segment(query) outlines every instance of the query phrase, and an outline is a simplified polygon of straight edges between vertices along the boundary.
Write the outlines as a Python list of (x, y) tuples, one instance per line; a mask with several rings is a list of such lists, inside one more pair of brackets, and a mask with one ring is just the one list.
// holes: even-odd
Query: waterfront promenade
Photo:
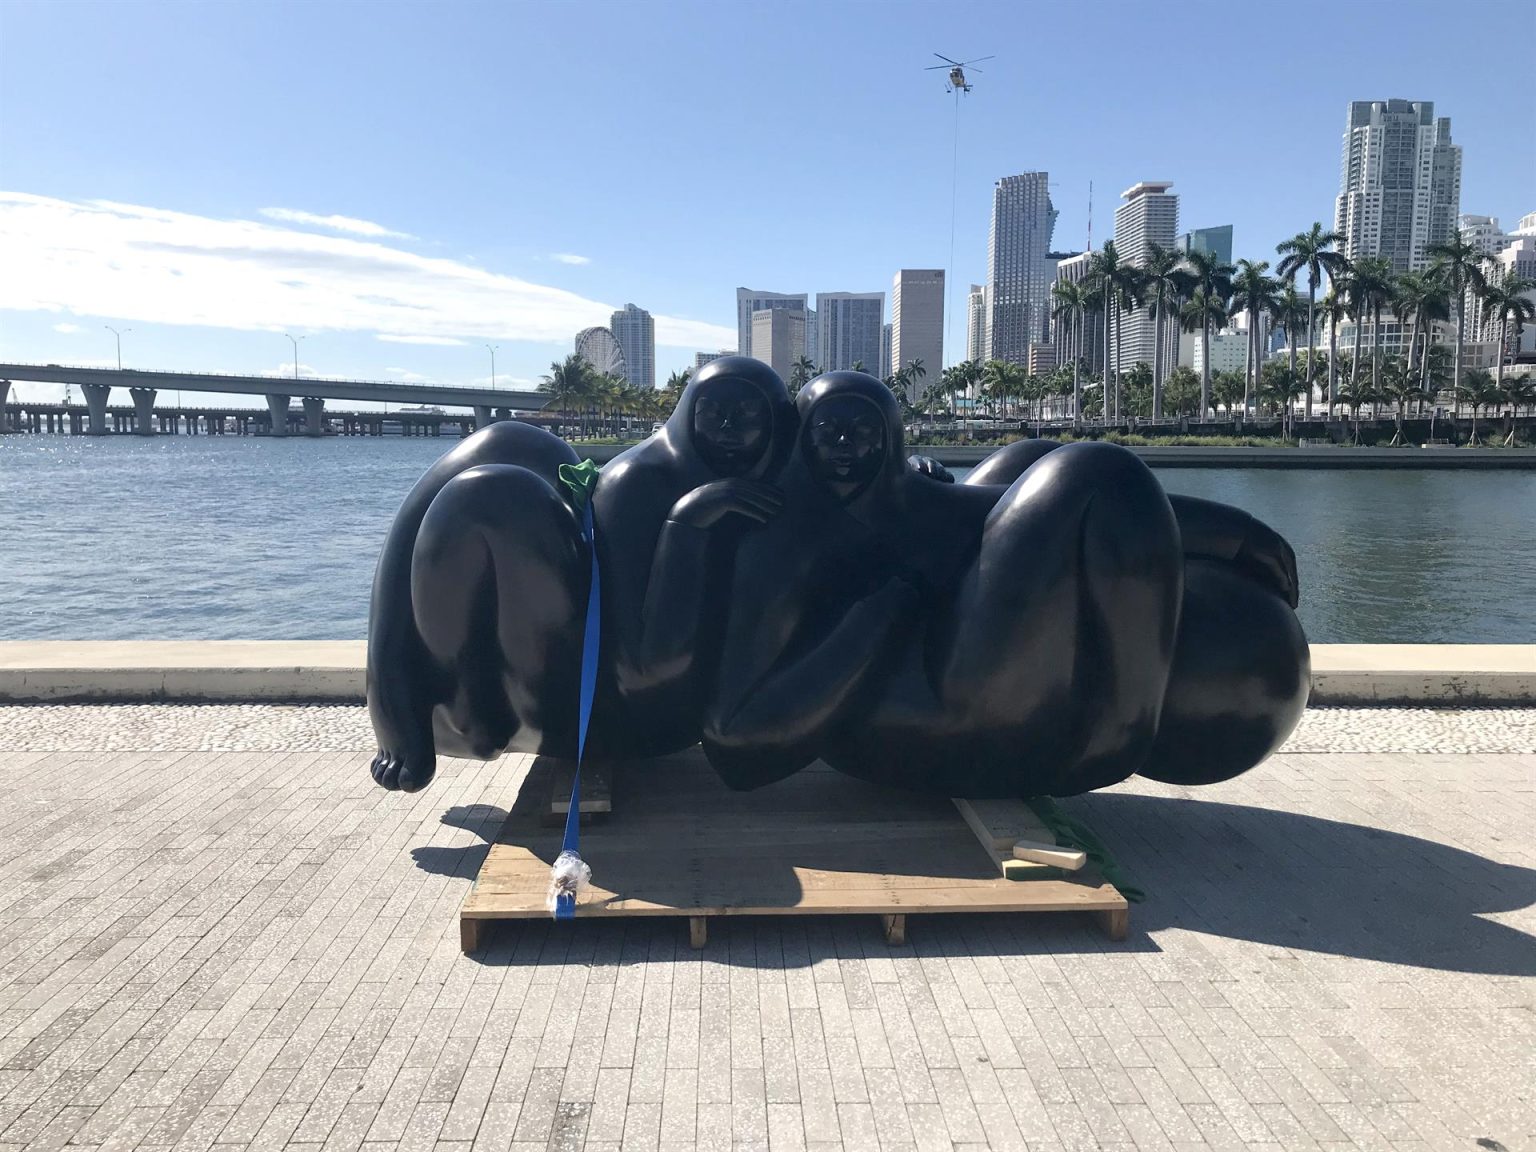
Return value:
[(1068, 803), (1106, 838), (1149, 898), (1133, 910), (1129, 940), (1110, 944), (1086, 918), (914, 917), (906, 946), (889, 948), (869, 920), (720, 922), (703, 952), (690, 951), (683, 922), (532, 924), (497, 935), (483, 954), (461, 956), (455, 914), (528, 764), (523, 756), (486, 764), (447, 760), (430, 789), (414, 796), (379, 791), (366, 774), (372, 739), (360, 706), (9, 705), (0, 714), (0, 1151), (91, 1149), (505, 1152), (538, 1149), (1458, 1149), (1536, 1147), (1536, 709), (1314, 709), (1281, 755), (1233, 783), (1188, 791), (1140, 781)]

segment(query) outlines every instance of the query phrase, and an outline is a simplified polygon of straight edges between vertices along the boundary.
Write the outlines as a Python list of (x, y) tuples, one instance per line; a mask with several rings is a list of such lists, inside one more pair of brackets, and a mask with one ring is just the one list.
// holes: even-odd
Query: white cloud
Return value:
[(262, 208), (260, 214), (268, 218), (288, 223), (304, 224), (371, 238), (386, 238), (415, 239), (411, 234), (392, 230), (371, 221), (339, 215), (324, 216), (299, 210), (280, 208)]
[(72, 323), (64, 322), (53, 325), (53, 330), (60, 333), (67, 334), (74, 334), (83, 330), (82, 326)]
[[(102, 201), (75, 202), (23, 193), (0, 192), (0, 309), (115, 317), (131, 321), (258, 331), (354, 331), (401, 337), (567, 343), (580, 328), (607, 323), (615, 306), (450, 259), (424, 256), (370, 240), (322, 235), (255, 221), (221, 220), (181, 212)], [(733, 346), (734, 328), (656, 315), (657, 344), (692, 349)]]
[[(275, 367), (261, 370), (256, 375), (273, 378), (295, 378), (295, 366), (292, 360), (287, 360)], [(319, 374), (310, 365), (300, 362), (298, 366), (298, 378), (318, 378)]]
[(417, 335), (387, 334), (377, 334), (376, 339), (385, 342), (403, 344), (443, 346), (457, 346), (464, 345), (464, 341), (452, 337)]
[(396, 377), (401, 383), (433, 383), (433, 378), (410, 369), (395, 367), (387, 367), (385, 370), (386, 374)]
[(550, 256), (550, 259), (563, 264), (580, 266), (590, 264), (592, 258), (580, 255), (568, 253), (555, 253)]

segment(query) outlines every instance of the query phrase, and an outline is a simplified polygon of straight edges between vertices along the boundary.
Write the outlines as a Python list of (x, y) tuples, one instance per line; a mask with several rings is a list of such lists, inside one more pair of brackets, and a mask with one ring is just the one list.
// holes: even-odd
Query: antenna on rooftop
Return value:
[(1089, 184), (1087, 227), (1087, 251), (1092, 253), (1092, 220), (1093, 198), (1093, 183), (1091, 178)]

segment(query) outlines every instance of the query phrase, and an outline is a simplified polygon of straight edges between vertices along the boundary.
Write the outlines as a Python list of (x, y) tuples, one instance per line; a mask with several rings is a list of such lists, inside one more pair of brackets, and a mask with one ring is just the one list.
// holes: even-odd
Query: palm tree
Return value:
[(1279, 282), (1267, 274), (1268, 261), (1239, 260), (1232, 282), (1232, 297), (1228, 312), (1230, 318), (1245, 312), (1248, 318), (1248, 332), (1245, 371), (1245, 390), (1251, 379), (1252, 395), (1257, 395), (1259, 378), (1260, 360), (1258, 353), (1261, 317), (1275, 311)]
[(1001, 419), (1007, 420), (1007, 401), (1009, 396), (1017, 394), (1024, 375), (1024, 369), (1017, 364), (997, 359), (986, 361), (983, 367), (982, 385), (984, 393), (1000, 407)]
[(1493, 376), (1483, 369), (1470, 369), (1456, 393), (1458, 402), (1465, 400), (1470, 404), (1472, 412), (1471, 436), (1468, 442), (1470, 446), (1476, 446), (1479, 442), (1477, 423), (1479, 409), (1500, 402), (1502, 398), (1501, 391)]
[(1358, 373), (1360, 362), (1359, 348), (1360, 332), (1366, 315), (1371, 316), (1371, 355), (1372, 391), (1380, 393), (1380, 357), (1379, 338), (1380, 318), (1383, 307), (1393, 298), (1396, 280), (1389, 261), (1378, 257), (1366, 257), (1355, 262), (1351, 283), (1356, 318), (1355, 365)]
[(1072, 336), (1072, 385), (1074, 422), (1081, 414), (1081, 390), (1082, 334), (1083, 321), (1087, 311), (1086, 294), (1079, 282), (1057, 279), (1052, 286), (1052, 318), (1059, 324), (1064, 325)]
[(1457, 329), (1452, 385), (1453, 391), (1460, 386), (1462, 372), (1466, 301), (1468, 290), (1481, 295), (1487, 284), (1486, 272), (1493, 258), (1476, 247), (1459, 231), (1445, 241), (1430, 245), (1425, 250), (1426, 257), (1439, 265), (1456, 309)]
[[(1343, 239), (1338, 233), (1324, 230), (1321, 222), (1314, 222), (1309, 231), (1299, 233), (1277, 245), (1277, 253), (1283, 257), (1276, 269), (1277, 277), (1293, 279), (1304, 268), (1308, 273), (1308, 287), (1307, 332), (1309, 349), (1316, 350), (1315, 310), (1317, 289), (1325, 271), (1331, 279), (1348, 264), (1347, 258), (1332, 248)], [(1306, 419), (1311, 419), (1313, 372), (1313, 358), (1309, 356), (1306, 383)]]
[(1328, 409), (1330, 418), (1337, 400), (1338, 378), (1337, 326), (1339, 321), (1348, 315), (1348, 278), (1350, 267), (1346, 261), (1345, 266), (1330, 276), (1329, 288), (1322, 301), (1323, 310), (1329, 326), (1328, 376), (1327, 385)]
[[(1099, 296), (1104, 312), (1104, 352), (1106, 368), (1105, 379), (1109, 381), (1109, 360), (1112, 336), (1111, 323), (1117, 310), (1129, 311), (1140, 303), (1140, 270), (1121, 260), (1112, 240), (1106, 242), (1102, 251), (1092, 257), (1086, 281), (1090, 291)], [(1120, 370), (1120, 348), (1117, 343), (1113, 374), (1113, 393), (1106, 388), (1105, 401), (1114, 419), (1119, 419)], [(1124, 325), (1118, 323), (1113, 326), (1118, 332)]]
[(1424, 394), (1417, 375), (1405, 360), (1391, 357), (1381, 366), (1386, 383), (1381, 395), (1396, 402), (1394, 435), (1388, 446), (1402, 446), (1404, 441), (1403, 423), (1408, 404), (1421, 400)]
[(1140, 268), (1127, 264), (1122, 264), (1117, 279), (1117, 286), (1113, 299), (1118, 306), (1115, 328), (1115, 376), (1114, 419), (1119, 422), (1124, 414), (1121, 381), (1123, 358), (1123, 328), (1127, 317), (1144, 304), (1144, 276)]
[(1507, 403), (1510, 407), (1509, 429), (1504, 441), (1505, 446), (1513, 446), (1520, 408), (1525, 405), (1536, 405), (1536, 384), (1529, 375), (1524, 377), (1513, 377), (1507, 382), (1500, 382), (1495, 385), (1498, 401), (1501, 407)]
[(549, 374), (545, 375), (538, 386), (538, 390), (550, 395), (557, 408), (563, 426), (573, 405), (587, 392), (589, 379), (594, 373), (589, 363), (580, 355), (573, 353), (566, 356), (563, 361), (552, 362)]
[(1163, 413), (1163, 381), (1165, 366), (1164, 343), (1168, 317), (1176, 315), (1180, 303), (1192, 286), (1192, 277), (1182, 266), (1182, 255), (1175, 250), (1165, 249), (1155, 242), (1149, 242), (1147, 256), (1141, 271), (1144, 292), (1151, 298), (1151, 312), (1154, 323), (1154, 345), (1151, 416), (1153, 420), (1161, 420)]
[(680, 372), (676, 371), (670, 373), (662, 391), (678, 393), (685, 389), (691, 378), (692, 374), (691, 370), (685, 369)]
[(1407, 363), (1410, 370), (1414, 367), (1420, 332), (1424, 334), (1426, 349), (1423, 365), (1427, 370), (1428, 360), (1427, 354), (1431, 321), (1449, 319), (1448, 289), (1439, 271), (1439, 266), (1434, 266), (1424, 273), (1407, 272), (1397, 278), (1391, 305), (1394, 316), (1400, 324), (1408, 327), (1410, 336), (1407, 353)]
[[(1208, 332), (1212, 323), (1223, 323), (1227, 318), (1226, 295), (1207, 296), (1203, 289), (1197, 289), (1180, 308), (1181, 327), (1185, 332)], [(1211, 377), (1208, 338), (1202, 347), (1203, 361), (1201, 379), (1199, 420), (1205, 420), (1207, 412), (1211, 411)]]
[(1243, 376), (1233, 371), (1222, 370), (1214, 373), (1212, 377), (1211, 399), (1226, 408), (1230, 420), (1237, 405), (1245, 402), (1247, 383)]
[(1307, 311), (1292, 281), (1283, 281), (1279, 286), (1272, 312), (1277, 327), (1285, 330), (1287, 346), (1287, 365), (1293, 373), (1296, 369), (1297, 339), (1307, 318)]
[(1508, 269), (1501, 280), (1486, 284), (1480, 293), (1485, 309), (1499, 323), (1499, 336), (1496, 357), (1497, 384), (1502, 389), (1504, 363), (1512, 328), (1517, 341), (1525, 324), (1536, 319), (1536, 306), (1529, 295), (1536, 290), (1536, 280), (1519, 276), (1513, 269)]
[(1164, 383), (1165, 403), (1180, 415), (1191, 413), (1198, 401), (1200, 389), (1199, 379), (1190, 367), (1179, 365), (1171, 371)]
[(795, 359), (791, 367), (790, 379), (788, 383), (789, 389), (792, 394), (796, 393), (810, 380), (820, 374), (820, 369), (804, 354)]
[(1210, 342), (1212, 318), (1220, 319), (1225, 316), (1225, 302), (1231, 291), (1231, 278), (1236, 269), (1233, 265), (1222, 261), (1213, 253), (1200, 250), (1191, 250), (1183, 255), (1197, 292), (1204, 299), (1198, 310), (1201, 317), (1202, 346), (1203, 352), (1201, 401), (1201, 420), (1210, 406), (1210, 385), (1211, 373)]

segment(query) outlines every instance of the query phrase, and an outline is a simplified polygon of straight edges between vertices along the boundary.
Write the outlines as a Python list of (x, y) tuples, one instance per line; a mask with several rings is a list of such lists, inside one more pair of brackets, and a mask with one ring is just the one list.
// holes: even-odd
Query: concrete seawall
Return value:
[[(1154, 468), (1227, 468), (1343, 470), (1536, 470), (1536, 449), (1460, 448), (1451, 449), (1322, 447), (1312, 448), (1277, 448), (1141, 446), (1129, 449)], [(929, 455), (950, 467), (973, 467), (997, 450), (995, 446), (909, 446), (907, 453)], [(572, 446), (584, 457), (603, 465), (625, 449), (619, 445), (576, 445)]]
[[(364, 643), (360, 641), (55, 642), (0, 641), (0, 702), (301, 701), (360, 703), (364, 697)], [(1446, 706), (1461, 704), (1536, 704), (1536, 645), (1313, 645), (1313, 704), (1408, 704)]]

